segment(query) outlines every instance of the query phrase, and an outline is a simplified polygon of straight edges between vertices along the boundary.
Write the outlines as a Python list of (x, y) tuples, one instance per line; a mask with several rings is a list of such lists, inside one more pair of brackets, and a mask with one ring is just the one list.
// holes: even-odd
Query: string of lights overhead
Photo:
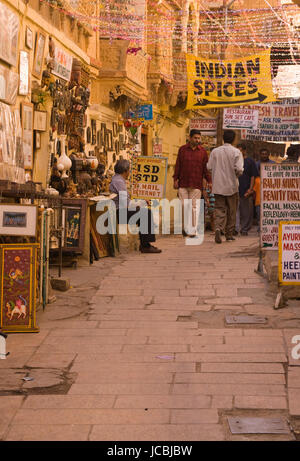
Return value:
[[(236, 55), (242, 56), (255, 49), (264, 49), (272, 47), (272, 60), (279, 65), (283, 62), (281, 47), (288, 45), (292, 56), (298, 46), (300, 34), (300, 27), (294, 25), (295, 19), (300, 22), (299, 8), (295, 5), (285, 5), (277, 7), (272, 7), (268, 0), (264, 0), (266, 7), (262, 8), (239, 8), (239, 0), (235, 9), (228, 9), (225, 25), (224, 11), (220, 9), (211, 10), (207, 8), (207, 2), (198, 0), (199, 11), (197, 15), (198, 26), (195, 30), (196, 13), (185, 9), (171, 11), (165, 8), (163, 3), (155, 0), (71, 0), (55, 4), (52, 0), (41, 0), (42, 3), (48, 3), (54, 8), (76, 19), (86, 26), (92, 27), (94, 31), (98, 31), (100, 37), (112, 40), (122, 39), (131, 41), (132, 46), (142, 46), (146, 42), (148, 48), (157, 45), (155, 55), (162, 58), (172, 57), (175, 61), (180, 62), (184, 60), (183, 56), (175, 56), (172, 46), (176, 41), (179, 49), (185, 23), (183, 19), (187, 19), (186, 49), (208, 57), (214, 47), (226, 44), (236, 49)], [(149, 51), (143, 46), (144, 51)]]

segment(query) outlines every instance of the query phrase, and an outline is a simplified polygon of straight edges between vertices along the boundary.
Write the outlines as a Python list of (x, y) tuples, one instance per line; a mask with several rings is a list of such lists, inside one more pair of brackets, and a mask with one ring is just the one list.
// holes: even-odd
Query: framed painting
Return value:
[(33, 104), (25, 102), (22, 102), (21, 105), (22, 130), (23, 147), (24, 155), (24, 169), (33, 169)]
[(63, 251), (73, 252), (78, 253), (82, 253), (84, 248), (85, 234), (86, 205), (86, 200), (81, 200), (63, 199), (63, 215), (64, 237)]
[(36, 325), (36, 303), (37, 255), (39, 244), (0, 244), (0, 251), (0, 327), (3, 332), (38, 332), (39, 328)]
[(97, 147), (100, 148), (101, 146), (101, 132), (99, 129), (97, 132)]
[(106, 148), (108, 151), (112, 151), (113, 149), (113, 137), (112, 130), (106, 130), (106, 137), (105, 144)]
[(106, 147), (106, 125), (105, 123), (101, 123), (100, 138), (101, 143), (101, 147)]
[(114, 122), (113, 123), (113, 135), (115, 138), (118, 134), (118, 123)]
[(7, 235), (23, 237), (36, 237), (37, 233), (37, 205), (26, 205), (16, 204), (0, 203), (0, 235)]
[(31, 29), (27, 26), (26, 28), (25, 37), (25, 44), (27, 48), (32, 49), (33, 47), (33, 33)]
[(39, 131), (35, 131), (35, 149), (40, 149), (41, 147), (41, 135)]
[(34, 130), (39, 131), (43, 131), (43, 132), (47, 130), (47, 112), (45, 111), (34, 111), (34, 127), (33, 125)]
[(19, 71), (20, 75), (19, 80), (19, 94), (22, 95), (27, 95), (29, 92), (29, 53), (26, 51), (20, 51), (20, 62)]
[(95, 145), (97, 141), (96, 136), (96, 121), (95, 119), (91, 119), (91, 144), (94, 145)]
[(41, 78), (43, 64), (44, 54), (45, 49), (46, 37), (43, 33), (39, 32), (37, 32), (34, 57), (32, 72), (33, 76), (34, 76), (39, 79)]

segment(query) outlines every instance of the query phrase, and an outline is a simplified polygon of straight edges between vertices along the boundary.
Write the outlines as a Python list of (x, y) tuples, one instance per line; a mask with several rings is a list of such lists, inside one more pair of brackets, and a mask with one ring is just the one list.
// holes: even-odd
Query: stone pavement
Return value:
[[(300, 413), (300, 362), (291, 357), (292, 337), (300, 333), (300, 301), (290, 301), (288, 307), (278, 310), (273, 309), (275, 295), (264, 278), (254, 272), (258, 263), (258, 240), (256, 236), (241, 237), (234, 241), (216, 245), (211, 235), (207, 234), (202, 246), (186, 246), (181, 236), (158, 238), (158, 244), (163, 250), (162, 254), (150, 255), (135, 253), (102, 260), (90, 267), (71, 272), (73, 289), (58, 296), (57, 302), (38, 313), (39, 334), (11, 334), (7, 341), (8, 359), (0, 361), (0, 440), (12, 441), (31, 440), (151, 441), (244, 440), (294, 440), (298, 438)], [(290, 434), (231, 435), (226, 416), (282, 417), (290, 421)], [(228, 315), (258, 315), (267, 317), (267, 324), (227, 325), (224, 318)], [(32, 377), (33, 381), (22, 381), (25, 376)]]

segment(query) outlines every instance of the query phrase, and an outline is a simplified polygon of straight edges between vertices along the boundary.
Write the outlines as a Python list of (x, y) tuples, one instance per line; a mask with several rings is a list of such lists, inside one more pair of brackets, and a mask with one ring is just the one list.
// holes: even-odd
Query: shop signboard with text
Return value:
[(283, 99), (267, 104), (262, 104), (255, 106), (259, 111), (258, 125), (256, 130), (242, 130), (242, 138), (247, 140), (258, 141), (281, 142), (298, 142), (300, 138), (300, 99)]
[(261, 248), (278, 250), (278, 239), (279, 225), (280, 221), (286, 220), (291, 221), (300, 220), (300, 164), (277, 164), (261, 163)]
[(204, 118), (195, 118), (190, 120), (190, 130), (194, 130), (193, 129), (201, 131), (201, 134), (207, 136), (216, 136), (217, 132), (217, 119), (211, 118), (206, 119)]
[(55, 75), (67, 81), (70, 81), (71, 76), (73, 59), (72, 56), (67, 53), (63, 50), (57, 47), (55, 47), (55, 53), (53, 61), (54, 68), (53, 66), (52, 73)]
[(300, 285), (300, 220), (298, 221), (281, 221), (279, 224), (279, 262), (278, 267), (279, 283), (282, 285)]
[(242, 108), (224, 108), (223, 117), (223, 129), (257, 129), (259, 112), (258, 109)]
[(131, 199), (141, 199), (146, 200), (161, 199), (165, 198), (167, 173), (167, 167), (168, 159), (165, 157), (146, 157), (138, 156), (132, 160), (131, 190)]

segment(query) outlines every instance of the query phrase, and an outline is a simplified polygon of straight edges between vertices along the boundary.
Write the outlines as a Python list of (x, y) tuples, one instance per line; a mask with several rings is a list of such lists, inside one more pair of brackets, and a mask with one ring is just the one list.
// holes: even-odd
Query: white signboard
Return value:
[(223, 114), (223, 129), (240, 129), (245, 128), (255, 130), (257, 129), (258, 123), (259, 109), (237, 108), (225, 108)]
[(279, 274), (279, 281), (281, 285), (300, 285), (300, 220), (298, 221), (294, 221), (280, 222), (279, 233), (279, 262), (278, 266)]
[(277, 164), (261, 163), (261, 247), (264, 249), (278, 249), (278, 234), (279, 222), (285, 220), (300, 220), (300, 164)]
[(217, 130), (217, 121), (218, 120), (214, 119), (195, 118), (190, 120), (190, 130), (196, 129), (197, 130), (201, 131), (202, 136), (203, 135), (207, 135), (216, 136)]
[(254, 130), (242, 130), (242, 139), (251, 140), (278, 142), (298, 142), (300, 137), (300, 108), (299, 99), (281, 99), (283, 100), (265, 104), (255, 105), (254, 107), (259, 109), (258, 129)]
[(283, 65), (278, 67), (278, 72), (276, 76), (272, 81), (274, 93), (276, 94), (278, 98), (300, 98), (300, 65)]
[(68, 54), (63, 50), (59, 48), (55, 47), (54, 66), (54, 67), (51, 72), (55, 75), (67, 81), (70, 81), (72, 68), (72, 64), (73, 60), (72, 56)]
[(162, 154), (163, 150), (163, 140), (160, 138), (154, 138), (153, 143), (153, 155), (157, 155), (160, 156)]

